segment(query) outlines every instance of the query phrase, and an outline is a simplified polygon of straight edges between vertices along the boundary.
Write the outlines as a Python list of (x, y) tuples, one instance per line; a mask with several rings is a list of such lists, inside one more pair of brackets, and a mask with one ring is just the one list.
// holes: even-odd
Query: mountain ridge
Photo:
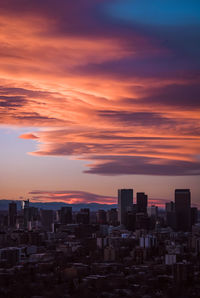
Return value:
[[(82, 208), (90, 208), (91, 211), (96, 211), (100, 209), (108, 210), (112, 208), (117, 208), (117, 204), (108, 204), (92, 203), (88, 203), (70, 204), (62, 202), (31, 202), (30, 200), (30, 206), (35, 207), (41, 209), (53, 210), (57, 210), (61, 208), (62, 207), (72, 207), (73, 211), (77, 211), (81, 209)], [(8, 207), (9, 203), (13, 201), (17, 203), (17, 209), (20, 210), (21, 208), (21, 200), (11, 200), (1, 199), (0, 202), (0, 210), (4, 211), (8, 210)]]

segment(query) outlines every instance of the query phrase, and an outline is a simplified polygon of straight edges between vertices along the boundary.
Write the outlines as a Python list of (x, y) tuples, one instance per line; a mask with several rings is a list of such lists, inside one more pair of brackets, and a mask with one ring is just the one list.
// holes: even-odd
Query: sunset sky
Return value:
[(200, 0), (39, 0), (0, 0), (0, 169), (0, 199), (17, 199), (21, 196), (30, 198), (34, 201), (64, 201), (68, 203), (91, 202), (116, 203), (117, 188), (133, 188), (135, 193), (144, 190), (155, 203), (174, 200), (174, 188), (191, 188), (193, 205), (200, 204), (200, 57)]

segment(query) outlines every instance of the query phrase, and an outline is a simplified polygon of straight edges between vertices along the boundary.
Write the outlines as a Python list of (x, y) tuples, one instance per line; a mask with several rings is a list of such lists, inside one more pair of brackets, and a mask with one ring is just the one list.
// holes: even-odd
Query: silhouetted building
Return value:
[(107, 211), (107, 220), (108, 224), (115, 226), (118, 224), (118, 216), (117, 209), (115, 208), (113, 208)]
[(31, 221), (35, 221), (39, 219), (39, 215), (38, 208), (34, 207), (29, 207), (28, 210), (28, 220)]
[(181, 262), (173, 265), (173, 274), (175, 282), (179, 284), (188, 283), (192, 281), (194, 277), (194, 269), (192, 264), (191, 263), (187, 263)]
[(128, 211), (126, 215), (126, 226), (125, 224), (126, 229), (128, 229), (130, 231), (135, 231), (136, 225), (136, 213), (133, 211)]
[(21, 203), (21, 205), (22, 209), (30, 207), (29, 206), (29, 199), (27, 200), (23, 200)]
[(68, 224), (72, 223), (72, 207), (62, 207), (60, 211), (60, 220), (61, 224)]
[(82, 208), (77, 214), (76, 219), (77, 223), (85, 224), (89, 224), (90, 222), (90, 209), (88, 208)]
[(20, 248), (16, 247), (6, 247), (8, 248), (4, 248), (0, 249), (0, 258), (1, 260), (5, 260), (6, 261), (6, 265), (10, 267), (14, 266), (18, 264), (20, 260)]
[(118, 220), (121, 225), (126, 225), (126, 215), (128, 211), (132, 211), (133, 207), (133, 189), (119, 189), (118, 192)]
[(17, 204), (15, 202), (11, 202), (10, 204), (9, 202), (9, 206), (8, 221), (8, 225), (12, 227), (14, 227), (16, 225), (17, 211)]
[(190, 231), (191, 229), (191, 199), (190, 190), (188, 189), (176, 189), (175, 192), (175, 206), (176, 218), (177, 230), (184, 231)]
[(165, 207), (166, 215), (166, 222), (167, 226), (171, 227), (172, 229), (176, 229), (176, 218), (175, 207), (175, 203), (171, 201), (171, 202), (166, 203)]
[(104, 210), (98, 210), (97, 215), (97, 223), (100, 224), (106, 224), (107, 222), (106, 211)]
[(198, 209), (196, 207), (192, 207), (191, 210), (191, 225), (193, 225), (197, 223), (198, 221)]
[(158, 207), (154, 205), (151, 206), (147, 208), (147, 212), (149, 217), (155, 217), (156, 218), (158, 214)]
[(22, 206), (24, 221), (24, 227), (26, 228), (28, 227), (29, 215), (29, 200), (24, 200), (26, 201), (22, 201)]
[(47, 231), (52, 231), (52, 226), (54, 219), (53, 210), (41, 210), (41, 221), (43, 229)]
[(172, 201), (165, 204), (165, 211), (168, 212), (175, 212), (175, 203)]
[(143, 192), (137, 192), (136, 200), (137, 202), (137, 212), (141, 213), (140, 212), (146, 213), (147, 211), (148, 200), (148, 196)]
[(149, 219), (147, 214), (145, 213), (136, 213), (136, 229), (142, 229), (146, 230), (149, 229)]

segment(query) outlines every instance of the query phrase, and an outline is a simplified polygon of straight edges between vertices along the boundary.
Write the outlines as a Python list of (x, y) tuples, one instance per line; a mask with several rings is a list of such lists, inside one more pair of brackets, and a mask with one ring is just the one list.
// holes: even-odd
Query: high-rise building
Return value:
[(17, 211), (17, 204), (15, 202), (11, 202), (10, 204), (9, 202), (9, 207), (8, 222), (9, 226), (14, 227), (16, 225)]
[(177, 230), (184, 231), (190, 231), (191, 229), (191, 197), (190, 190), (188, 189), (176, 189), (175, 192), (175, 206), (176, 218)]
[(165, 211), (168, 212), (175, 212), (175, 203), (171, 201), (172, 202), (167, 202), (165, 205)]
[(28, 227), (29, 215), (29, 199), (27, 200), (23, 200), (21, 206), (23, 211), (24, 223), (24, 227), (26, 228)]
[(144, 192), (137, 192), (136, 200), (137, 204), (137, 212), (141, 213), (139, 212), (147, 213), (148, 197)]
[(30, 199), (21, 201), (21, 205), (22, 209), (29, 208), (29, 200)]
[(155, 217), (155, 219), (158, 215), (158, 207), (154, 205), (151, 206), (147, 208), (147, 212), (149, 217)]
[(41, 221), (43, 229), (47, 231), (52, 231), (52, 225), (54, 221), (54, 217), (53, 210), (45, 210), (41, 209)]
[(166, 217), (166, 224), (173, 229), (176, 229), (176, 218), (175, 207), (175, 203), (171, 201), (171, 202), (166, 203), (165, 207)]
[(118, 192), (118, 220), (121, 225), (126, 225), (126, 216), (128, 211), (132, 211), (133, 207), (133, 189), (119, 189)]
[(102, 209), (98, 210), (97, 215), (97, 222), (98, 224), (102, 224), (102, 225), (107, 223), (106, 211), (104, 210), (100, 210)]
[(68, 224), (72, 223), (72, 207), (62, 207), (60, 211), (60, 220), (61, 224)]
[(193, 225), (197, 223), (198, 221), (198, 209), (196, 207), (192, 207), (191, 210), (191, 225)]
[(90, 222), (90, 209), (88, 208), (81, 208), (81, 210), (77, 213), (76, 218), (76, 222), (78, 223), (85, 224), (89, 224)]
[(117, 209), (115, 208), (113, 208), (107, 211), (107, 220), (108, 224), (115, 226), (118, 224), (118, 216)]

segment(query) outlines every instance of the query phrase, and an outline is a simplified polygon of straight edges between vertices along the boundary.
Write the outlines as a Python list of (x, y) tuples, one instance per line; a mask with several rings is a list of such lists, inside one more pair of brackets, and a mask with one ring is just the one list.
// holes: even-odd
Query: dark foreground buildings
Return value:
[(8, 298), (89, 298), (119, 298), (123, 297), (136, 298), (196, 298), (200, 297), (200, 224), (198, 220), (198, 210), (191, 206), (191, 196), (189, 190), (175, 190), (175, 201), (166, 204), (166, 212), (154, 206), (148, 206), (147, 195), (141, 192), (136, 194), (136, 204), (133, 203), (133, 189), (121, 189), (118, 193), (118, 210), (114, 208), (107, 210), (92, 210), (85, 208), (75, 212), (71, 207), (64, 207), (57, 211), (34, 208), (28, 200), (21, 210), (17, 210), (14, 202), (9, 205), (8, 212), (0, 211), (0, 298)]

